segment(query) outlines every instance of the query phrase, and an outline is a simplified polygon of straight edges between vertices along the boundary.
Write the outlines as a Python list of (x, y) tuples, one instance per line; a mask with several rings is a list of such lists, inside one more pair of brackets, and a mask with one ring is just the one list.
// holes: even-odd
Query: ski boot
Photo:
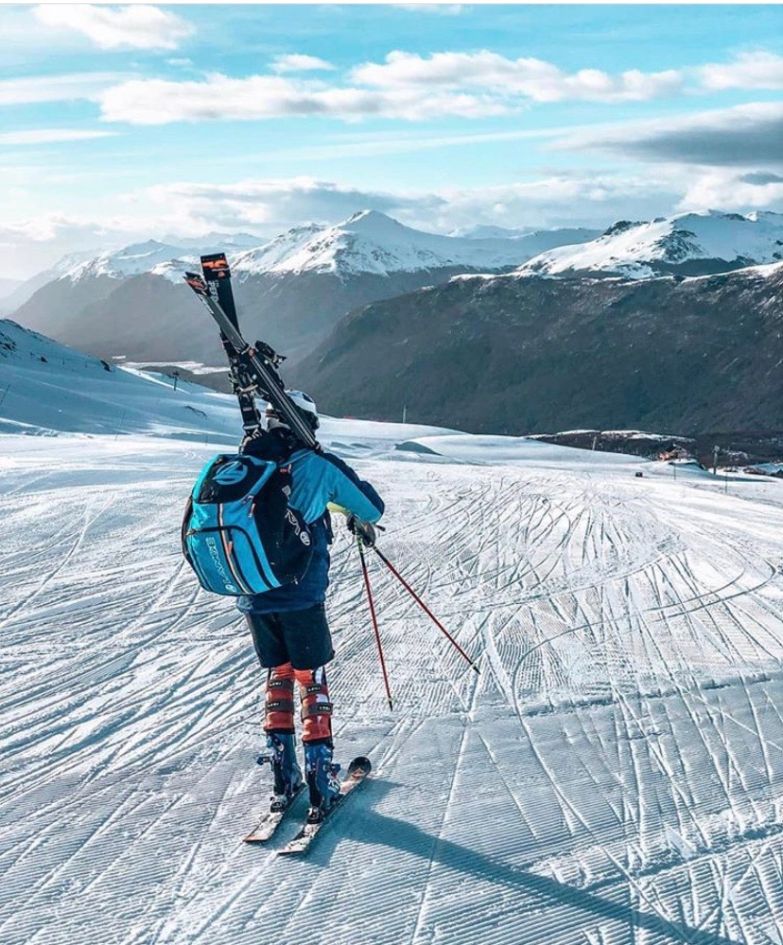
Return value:
[(270, 810), (274, 812), (285, 810), (290, 804), (303, 785), (302, 773), (296, 758), (295, 735), (286, 733), (280, 734), (267, 734), (267, 747), (270, 751), (259, 756), (257, 760), (258, 764), (263, 765), (269, 763), (272, 768), (274, 779), (274, 794), (271, 800)]
[(319, 823), (334, 805), (340, 795), (340, 782), (337, 776), (341, 765), (332, 763), (333, 751), (329, 743), (304, 743), (306, 779), (310, 798), (310, 806), (307, 819), (309, 823)]

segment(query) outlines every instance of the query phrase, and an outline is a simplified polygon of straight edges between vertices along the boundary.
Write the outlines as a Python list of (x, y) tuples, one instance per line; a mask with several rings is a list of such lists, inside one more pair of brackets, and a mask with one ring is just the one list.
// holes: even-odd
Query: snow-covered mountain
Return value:
[(152, 271), (160, 264), (169, 262), (185, 252), (183, 248), (168, 244), (160, 243), (154, 239), (122, 248), (118, 251), (108, 251), (74, 266), (65, 273), (64, 277), (73, 281), (104, 276), (116, 279), (129, 277)]
[(277, 273), (326, 272), (347, 276), (365, 273), (386, 276), (401, 272), (429, 271), (458, 267), (473, 270), (497, 270), (519, 264), (520, 260), (542, 250), (544, 245), (551, 246), (573, 241), (581, 234), (587, 240), (594, 235), (593, 231), (548, 231), (520, 234), (513, 232), (500, 236), (460, 237), (423, 232), (404, 225), (380, 212), (365, 210), (355, 214), (339, 225), (325, 227), (313, 224), (292, 229), (259, 248), (237, 256), (234, 261), (235, 272), (248, 274)]
[(9, 314), (17, 310), (23, 305), (41, 288), (48, 284), (61, 278), (79, 264), (83, 263), (95, 256), (94, 252), (81, 251), (67, 254), (50, 267), (22, 281), (7, 295), (0, 300), (0, 315)]
[(402, 272), (430, 271), (456, 267), (497, 270), (514, 265), (520, 254), (518, 247), (510, 240), (473, 240), (427, 233), (410, 228), (377, 211), (360, 211), (339, 225), (326, 227), (312, 225), (295, 228), (257, 249), (236, 256), (233, 264), (235, 273), (245, 276), (268, 273), (274, 274), (327, 273), (347, 277), (363, 274), (386, 276)]
[(731, 270), (783, 259), (783, 214), (771, 212), (753, 212), (746, 215), (707, 211), (699, 213), (685, 213), (648, 222), (618, 222), (597, 239), (577, 245), (553, 248), (531, 259), (519, 268), (519, 274), (558, 276), (589, 272), (640, 279), (668, 273), (695, 275)]
[[(508, 271), (542, 250), (594, 234), (587, 231), (560, 231), (533, 233), (519, 238), (467, 239), (427, 233), (407, 227), (380, 213), (362, 210), (334, 227), (317, 224), (296, 227), (257, 247), (228, 253), (234, 273), (237, 299), (247, 334), (262, 337), (294, 359), (307, 355), (350, 309), (444, 281), (457, 273)], [(102, 356), (124, 355), (136, 361), (196, 360), (206, 363), (222, 363), (223, 357), (214, 327), (181, 279), (186, 269), (197, 267), (200, 252), (221, 249), (211, 242), (198, 247), (150, 241), (59, 265), (55, 277), (46, 281), (13, 315), (19, 322), (74, 346)]]

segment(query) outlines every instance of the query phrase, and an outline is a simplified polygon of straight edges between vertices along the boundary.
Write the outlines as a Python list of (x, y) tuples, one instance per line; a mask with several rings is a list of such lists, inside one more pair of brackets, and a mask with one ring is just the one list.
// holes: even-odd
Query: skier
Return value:
[[(311, 530), (313, 554), (306, 572), (300, 582), (287, 584), (260, 594), (238, 597), (238, 607), (245, 615), (261, 666), (267, 670), (267, 680), (264, 729), (270, 754), (258, 760), (271, 762), (274, 775), (273, 810), (284, 810), (302, 786), (302, 773), (296, 757), (294, 714), (294, 687), (298, 684), (301, 700), (305, 772), (310, 801), (309, 822), (319, 822), (339, 795), (338, 766), (333, 764), (332, 711), (325, 667), (335, 656), (324, 605), (330, 563), (329, 546), (333, 538), (328, 504), (339, 506), (346, 512), (349, 529), (368, 547), (375, 543), (374, 525), (384, 512), (384, 503), (373, 488), (335, 455), (303, 447), (278, 412), (270, 405), (265, 412), (266, 430), (259, 436), (243, 440), (240, 452), (291, 467), (291, 491), (287, 505), (300, 513)], [(315, 402), (301, 390), (286, 392), (313, 431), (317, 430), (319, 423)]]

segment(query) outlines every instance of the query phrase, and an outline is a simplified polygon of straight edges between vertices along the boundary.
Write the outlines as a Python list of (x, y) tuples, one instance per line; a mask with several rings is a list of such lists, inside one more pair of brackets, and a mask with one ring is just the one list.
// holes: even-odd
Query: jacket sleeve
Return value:
[(355, 471), (333, 454), (326, 453), (321, 455), (325, 465), (325, 474), (328, 478), (329, 500), (345, 509), (364, 521), (374, 523), (380, 519), (385, 509), (384, 503), (374, 488), (368, 483), (359, 479)]

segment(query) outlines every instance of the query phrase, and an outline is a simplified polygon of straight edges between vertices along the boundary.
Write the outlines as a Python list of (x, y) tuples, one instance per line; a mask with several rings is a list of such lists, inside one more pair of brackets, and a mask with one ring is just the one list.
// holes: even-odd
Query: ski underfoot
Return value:
[(313, 823), (305, 823), (297, 835), (277, 852), (281, 855), (305, 855), (320, 831), (330, 820), (337, 809), (341, 807), (347, 796), (366, 780), (371, 771), (371, 762), (366, 758), (361, 756), (354, 759), (349, 765), (345, 779), (342, 781), (340, 793), (334, 804), (319, 822)]
[(263, 817), (251, 833), (244, 837), (244, 842), (250, 844), (258, 844), (266, 842), (272, 838), (278, 827), (290, 810), (295, 800), (303, 790), (305, 786), (304, 781), (299, 787), (291, 796), (286, 805), (280, 809), (274, 810), (269, 810)]

